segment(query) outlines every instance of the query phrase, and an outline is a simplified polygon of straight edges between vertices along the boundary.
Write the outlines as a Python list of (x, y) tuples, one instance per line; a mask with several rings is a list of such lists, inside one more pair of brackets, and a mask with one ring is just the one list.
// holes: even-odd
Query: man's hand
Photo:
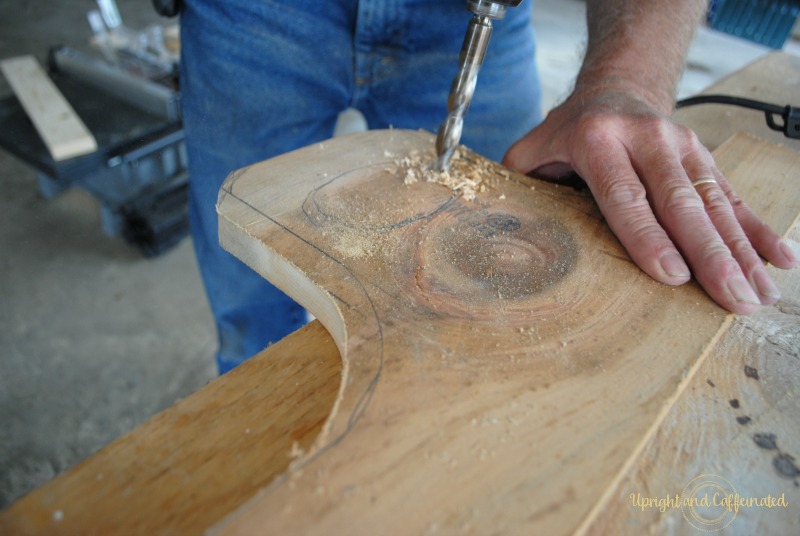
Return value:
[(778, 267), (788, 269), (797, 264), (797, 259), (777, 235), (739, 199), (693, 132), (676, 124), (637, 93), (618, 87), (601, 90), (596, 88), (577, 89), (565, 103), (552, 111), (543, 123), (517, 142), (505, 155), (504, 164), (523, 173), (536, 172), (547, 175), (563, 175), (573, 170), (586, 181), (611, 228), (638, 266), (656, 280), (672, 285), (684, 284), (693, 275), (715, 301), (730, 311), (741, 314), (753, 313), (761, 304), (774, 304), (780, 297), (779, 291), (765, 270), (759, 254)]

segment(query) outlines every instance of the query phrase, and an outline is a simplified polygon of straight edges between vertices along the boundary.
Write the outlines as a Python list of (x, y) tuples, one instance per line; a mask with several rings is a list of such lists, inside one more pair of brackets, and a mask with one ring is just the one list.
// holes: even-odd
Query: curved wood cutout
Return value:
[(313, 312), (332, 334), (343, 356), (343, 380), (336, 405), (313, 449), (298, 456), (289, 472), (216, 528), (222, 534), (254, 533), (351, 534), (451, 532), (560, 534), (573, 532), (609, 490), (676, 397), (687, 376), (727, 322), (727, 315), (693, 284), (675, 289), (656, 283), (638, 270), (607, 228), (591, 197), (567, 188), (536, 182), (470, 155), (492, 179), (490, 188), (470, 202), (454, 196), (448, 188), (422, 181), (408, 186), (394, 163), (399, 156), (428, 150), (433, 143), (430, 133), (392, 130), (357, 134), (309, 147), (236, 172), (225, 182), (218, 203), (222, 244)]

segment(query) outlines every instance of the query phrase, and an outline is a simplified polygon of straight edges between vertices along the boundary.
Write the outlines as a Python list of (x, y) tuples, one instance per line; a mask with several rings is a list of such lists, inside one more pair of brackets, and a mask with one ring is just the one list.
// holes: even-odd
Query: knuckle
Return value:
[(738, 264), (733, 258), (729, 248), (719, 237), (713, 237), (703, 242), (700, 247), (700, 262), (702, 266), (710, 267), (714, 266), (714, 272), (725, 278), (735, 275), (739, 270)]
[(579, 140), (584, 143), (604, 147), (608, 146), (614, 143), (615, 137), (612, 133), (612, 128), (613, 119), (603, 114), (594, 113), (582, 116), (578, 121), (576, 131)]
[(674, 127), (676, 134), (683, 140), (686, 150), (697, 153), (706, 154), (711, 155), (702, 143), (696, 133), (691, 129), (682, 125), (675, 124)]
[(635, 141), (655, 149), (658, 154), (666, 148), (676, 152), (680, 145), (681, 134), (676, 133), (676, 128), (683, 129), (683, 128), (660, 116), (648, 116), (637, 117), (636, 124), (639, 132), (643, 134), (646, 133), (646, 136), (638, 136)]
[(646, 127), (648, 131), (651, 131), (655, 139), (661, 142), (665, 142), (674, 138), (675, 134), (676, 125), (660, 117), (650, 116), (640, 119), (642, 126)]
[(703, 195), (705, 202), (706, 209), (710, 215), (719, 216), (725, 215), (731, 210), (731, 206), (727, 197), (718, 188), (710, 188)]
[(755, 252), (749, 239), (745, 236), (739, 236), (729, 241), (728, 248), (733, 257), (741, 261), (746, 261), (750, 263), (758, 260)]
[(665, 243), (661, 238), (665, 236), (665, 232), (659, 223), (652, 218), (643, 214), (637, 218), (630, 218), (629, 223), (634, 239), (638, 245), (648, 244), (647, 247), (659, 253), (668, 249), (672, 249), (669, 243)]
[(749, 208), (743, 200), (731, 189), (727, 191), (725, 195), (730, 205), (735, 211), (746, 210)]
[(641, 207), (642, 205), (646, 204), (646, 191), (641, 182), (635, 179), (616, 179), (608, 178), (599, 184), (599, 196), (606, 206), (612, 210), (629, 210)]
[(702, 209), (703, 205), (702, 201), (696, 193), (689, 185), (677, 181), (673, 181), (663, 185), (658, 203), (663, 214), (672, 214), (676, 216), (682, 216), (696, 212)]

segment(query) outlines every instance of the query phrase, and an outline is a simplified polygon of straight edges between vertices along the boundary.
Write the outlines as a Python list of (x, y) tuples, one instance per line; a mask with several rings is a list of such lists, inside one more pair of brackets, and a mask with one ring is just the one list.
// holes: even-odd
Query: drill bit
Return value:
[(447, 171), (453, 154), (461, 138), (463, 127), (464, 117), (468, 109), (474, 93), (478, 74), (484, 59), (492, 31), (492, 22), (489, 16), (475, 14), (469, 24), (459, 59), (459, 70), (452, 84), (448, 100), (448, 115), (440, 127), (436, 143), (437, 158), (436, 167), (437, 171)]
[(462, 136), (464, 118), (474, 94), (478, 73), (483, 62), (492, 32), (492, 19), (503, 19), (509, 6), (514, 7), (520, 4), (522, 0), (466, 0), (467, 9), (475, 14), (469, 24), (459, 57), (459, 70), (453, 81), (448, 100), (448, 115), (440, 127), (436, 143), (437, 158), (436, 167), (438, 171), (447, 171), (453, 154)]

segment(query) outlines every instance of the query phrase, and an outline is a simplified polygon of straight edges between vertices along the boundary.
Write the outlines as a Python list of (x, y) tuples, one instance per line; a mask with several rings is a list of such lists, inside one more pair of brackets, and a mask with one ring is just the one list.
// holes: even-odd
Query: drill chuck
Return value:
[(488, 17), (492, 19), (502, 19), (505, 15), (506, 11), (508, 7), (515, 7), (519, 5), (522, 0), (467, 0), (467, 8), (473, 13), (479, 16)]

